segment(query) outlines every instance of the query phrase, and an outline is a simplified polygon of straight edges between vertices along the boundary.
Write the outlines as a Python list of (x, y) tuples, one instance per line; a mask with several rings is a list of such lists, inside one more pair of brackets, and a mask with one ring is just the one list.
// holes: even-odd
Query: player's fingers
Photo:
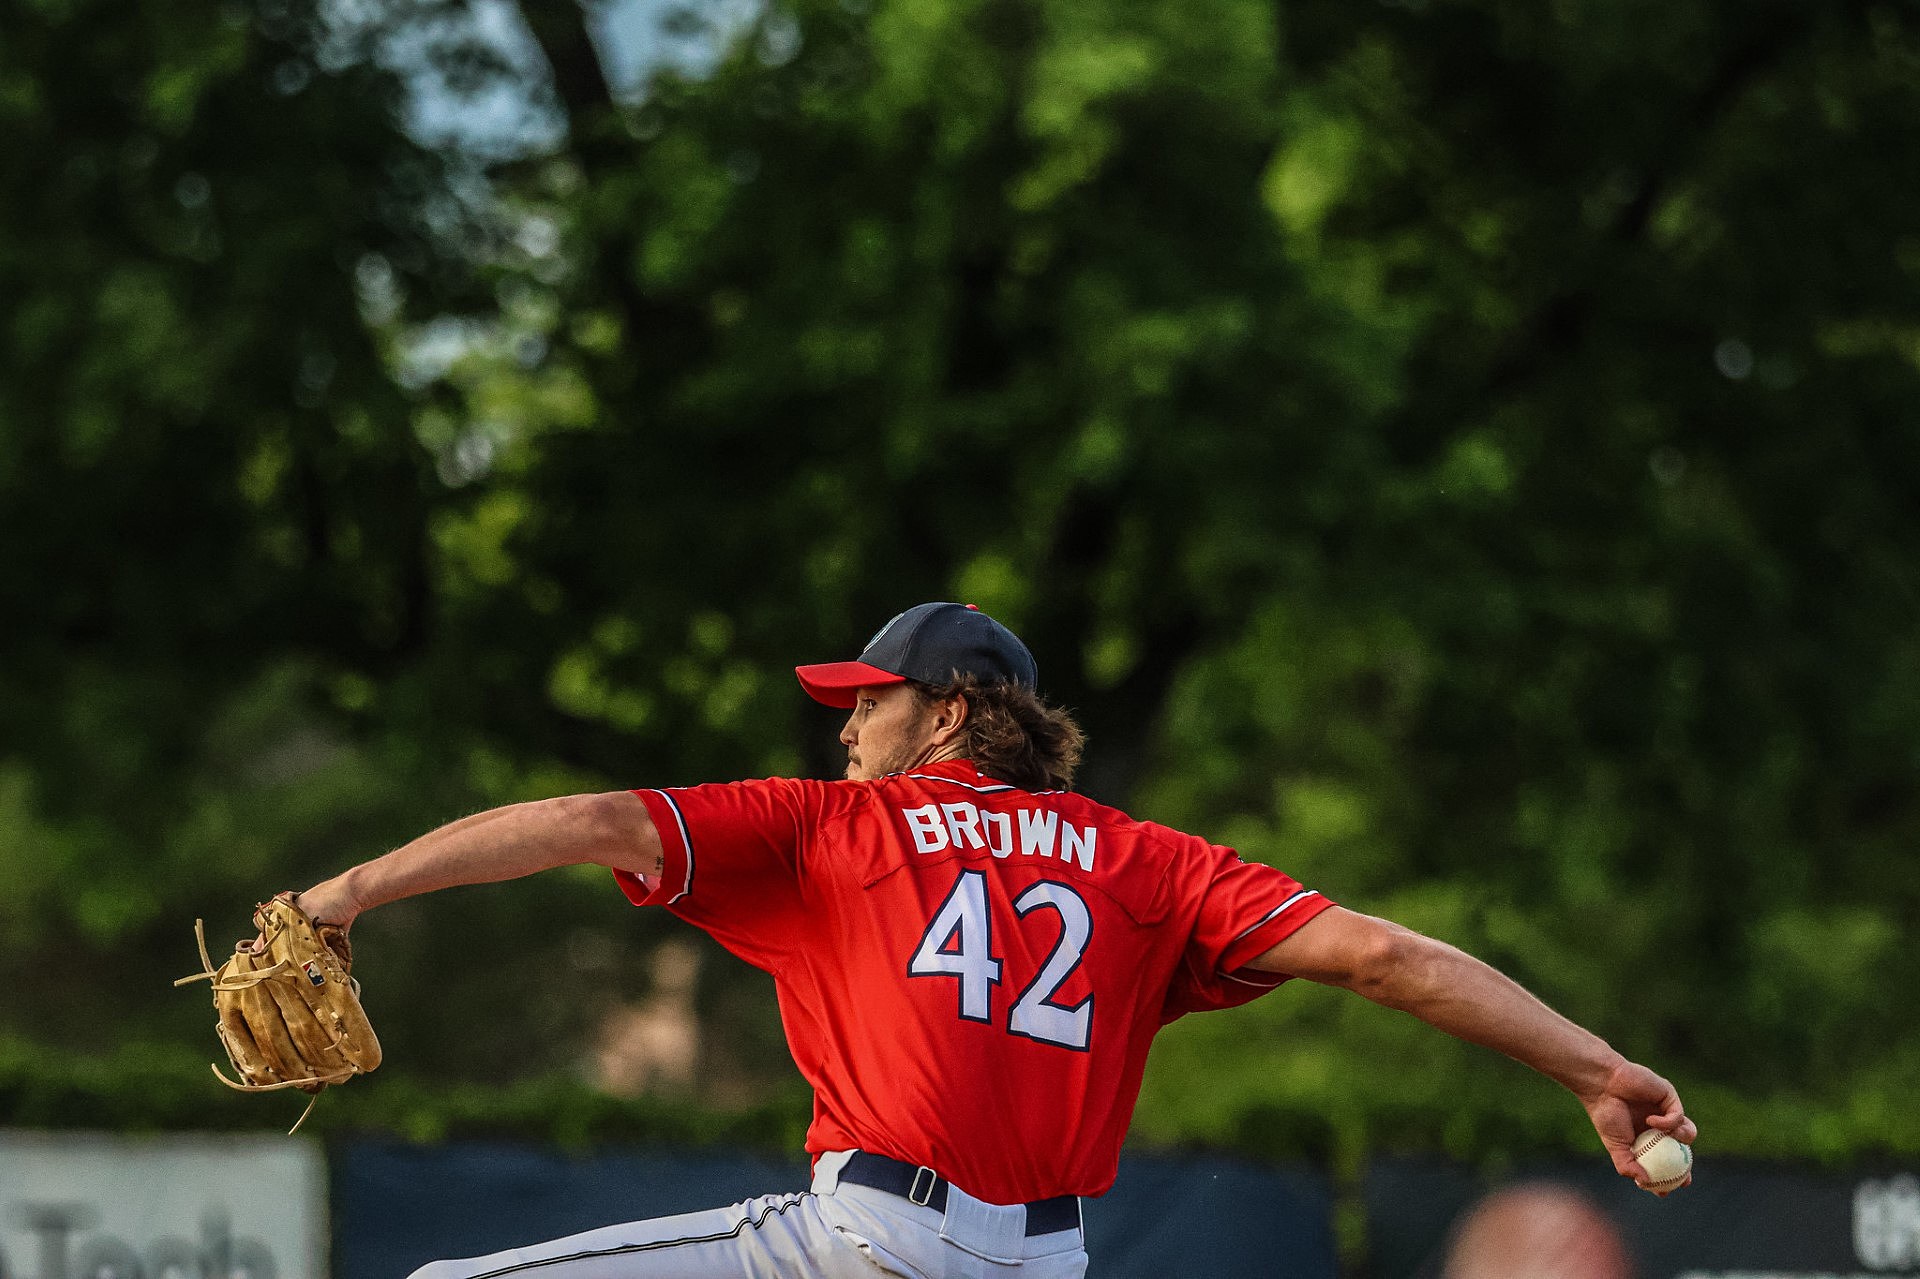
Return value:
[(1603, 1143), (1619, 1175), (1630, 1178), (1638, 1182), (1646, 1179), (1647, 1175), (1632, 1151), (1632, 1134), (1630, 1128), (1624, 1137), (1611, 1137), (1603, 1134)]
[(1670, 1091), (1660, 1111), (1647, 1115), (1646, 1126), (1666, 1132), (1684, 1144), (1691, 1144), (1697, 1138), (1698, 1130), (1693, 1120), (1686, 1115), (1677, 1094)]

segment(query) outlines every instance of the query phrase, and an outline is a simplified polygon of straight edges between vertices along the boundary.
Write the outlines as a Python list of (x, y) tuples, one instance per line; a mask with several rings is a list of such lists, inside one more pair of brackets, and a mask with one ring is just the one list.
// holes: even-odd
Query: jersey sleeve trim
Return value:
[(682, 811), (669, 793), (660, 789), (636, 790), (632, 791), (645, 803), (661, 840), (663, 867), (661, 875), (642, 878), (617, 869), (613, 873), (623, 892), (636, 905), (673, 905), (690, 893), (694, 884), (695, 861), (691, 837)]
[[(1308, 921), (1336, 904), (1315, 890), (1300, 889), (1238, 935), (1221, 954), (1219, 971), (1224, 975), (1230, 976), (1294, 932)], [(1257, 981), (1249, 984), (1267, 984)]]
[[(1290, 979), (1286, 974), (1266, 973), (1251, 969), (1244, 968), (1236, 972), (1226, 972), (1221, 974), (1222, 979), (1265, 990), (1281, 985)], [(1248, 973), (1257, 974), (1249, 977)]]
[(1012, 784), (998, 783), (987, 785), (976, 785), (958, 779), (929, 774), (906, 774), (910, 779), (929, 782), (938, 782), (958, 786), (978, 794), (991, 794), (1017, 790)]

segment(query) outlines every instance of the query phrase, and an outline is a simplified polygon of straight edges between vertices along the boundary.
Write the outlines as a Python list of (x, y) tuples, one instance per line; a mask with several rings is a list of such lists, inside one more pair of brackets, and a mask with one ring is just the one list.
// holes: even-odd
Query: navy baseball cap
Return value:
[(1008, 629), (973, 605), (944, 602), (923, 603), (898, 614), (875, 634), (857, 660), (795, 667), (804, 690), (815, 700), (831, 707), (852, 708), (858, 688), (899, 683), (909, 680), (940, 686), (962, 676), (976, 676), (986, 683), (1011, 683), (1037, 688), (1037, 663), (1023, 642)]

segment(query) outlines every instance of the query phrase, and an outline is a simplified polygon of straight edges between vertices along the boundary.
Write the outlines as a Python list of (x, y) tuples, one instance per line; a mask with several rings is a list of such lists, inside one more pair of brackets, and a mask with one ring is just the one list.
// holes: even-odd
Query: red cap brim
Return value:
[(799, 666), (794, 669), (804, 690), (814, 700), (831, 707), (850, 709), (856, 704), (856, 690), (862, 687), (887, 685), (905, 682), (907, 678), (858, 661), (849, 661)]

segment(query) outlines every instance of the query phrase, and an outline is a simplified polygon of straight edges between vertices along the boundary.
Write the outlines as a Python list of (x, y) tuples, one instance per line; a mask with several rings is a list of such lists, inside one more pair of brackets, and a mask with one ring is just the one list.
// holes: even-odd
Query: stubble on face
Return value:
[(850, 736), (845, 778), (853, 781), (874, 780), (896, 772), (902, 772), (922, 762), (929, 748), (927, 726), (931, 711), (907, 688), (897, 685), (873, 695), (863, 688), (844, 740)]

